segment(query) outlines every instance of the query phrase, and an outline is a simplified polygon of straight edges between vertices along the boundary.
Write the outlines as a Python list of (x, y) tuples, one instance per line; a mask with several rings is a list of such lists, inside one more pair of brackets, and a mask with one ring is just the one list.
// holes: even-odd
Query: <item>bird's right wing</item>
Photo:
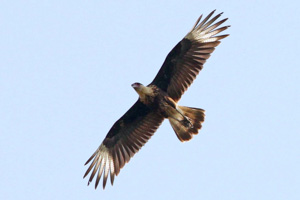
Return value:
[(227, 20), (227, 18), (215, 23), (216, 20), (220, 17), (222, 13), (217, 15), (211, 19), (210, 18), (214, 13), (216, 11), (212, 11), (206, 18), (201, 21), (202, 14), (191, 31), (170, 51), (158, 73), (154, 79), (151, 84), (153, 84), (157, 86), (161, 89), (168, 93), (169, 96), (176, 102), (180, 99), (182, 95), (192, 83), (201, 69), (203, 68), (203, 65), (210, 56), (211, 54), (220, 43), (220, 40), (228, 36), (228, 34), (222, 35), (216, 35), (227, 29), (230, 26), (224, 26), (219, 28), (219, 26)]
[(103, 182), (103, 188), (105, 188), (106, 183), (109, 171), (112, 185), (115, 177), (114, 176), (119, 174), (120, 170), (130, 159), (134, 154), (138, 152), (141, 147), (147, 142), (157, 129), (164, 119), (164, 117), (154, 110), (152, 110), (146, 106), (138, 100), (112, 127), (102, 143), (92, 156), (88, 160), (85, 164), (86, 165), (92, 160), (93, 160), (89, 167), (84, 176), (85, 178), (92, 169), (92, 172), (88, 184), (91, 182), (96, 174), (97, 173), (95, 188), (97, 188), (100, 179), (102, 174), (104, 173)]

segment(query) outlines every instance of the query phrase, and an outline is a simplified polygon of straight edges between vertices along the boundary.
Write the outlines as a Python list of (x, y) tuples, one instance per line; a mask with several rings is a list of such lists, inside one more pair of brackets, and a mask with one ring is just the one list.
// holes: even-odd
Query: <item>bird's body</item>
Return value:
[(168, 55), (163, 65), (154, 79), (149, 85), (145, 86), (139, 83), (132, 84), (132, 86), (138, 94), (139, 98), (135, 104), (113, 125), (102, 143), (92, 156), (88, 160), (86, 164), (93, 160), (84, 177), (88, 175), (91, 170), (92, 172), (89, 180), (89, 184), (97, 174), (95, 186), (96, 188), (103, 173), (103, 187), (104, 189), (109, 173), (113, 185), (114, 176), (119, 174), (120, 170), (141, 147), (147, 142), (157, 129), (164, 119), (168, 119), (179, 140), (183, 142), (191, 139), (193, 135), (197, 134), (204, 120), (204, 111), (203, 109), (180, 106), (177, 103), (184, 92), (194, 80), (206, 61), (222, 39), (229, 35), (223, 35), (217, 36), (215, 35), (227, 29), (227, 26), (215, 29), (228, 19), (224, 19), (212, 25), (211, 24), (222, 15), (220, 14), (209, 20), (213, 14), (214, 10), (200, 23), (201, 17), (198, 20), (193, 28), (172, 50)]
[(132, 85), (139, 95), (139, 101), (148, 107), (154, 112), (164, 117), (165, 118), (169, 119), (170, 123), (178, 137), (180, 141), (186, 141), (192, 138), (192, 134), (196, 134), (201, 127), (201, 124), (204, 120), (204, 110), (200, 109), (184, 107), (182, 106), (178, 106), (176, 102), (165, 92), (156, 86), (152, 84), (145, 86), (139, 83), (134, 83)]
[(161, 90), (161, 89), (154, 85), (143, 86), (142, 84), (138, 83), (134, 83), (133, 86), (139, 95), (139, 101), (148, 107), (154, 112), (158, 113), (159, 114), (165, 118), (168, 118), (176, 109), (176, 102), (175, 102), (169, 97), (167, 93)]

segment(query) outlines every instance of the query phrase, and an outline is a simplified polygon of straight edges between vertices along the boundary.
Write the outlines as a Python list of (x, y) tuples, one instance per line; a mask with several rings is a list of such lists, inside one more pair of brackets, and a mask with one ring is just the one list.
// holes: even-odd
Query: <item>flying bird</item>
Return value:
[(214, 23), (222, 14), (221, 13), (212, 18), (214, 11), (201, 21), (202, 14), (198, 19), (190, 32), (170, 51), (158, 73), (154, 79), (149, 85), (145, 86), (140, 83), (134, 83), (131, 85), (138, 94), (139, 98), (133, 106), (118, 120), (114, 124), (111, 128), (101, 144), (94, 153), (87, 161), (85, 165), (92, 161), (84, 176), (84, 179), (91, 171), (88, 186), (96, 175), (95, 187), (96, 189), (103, 173), (103, 189), (105, 188), (109, 173), (112, 186), (113, 184), (115, 175), (119, 174), (120, 170), (141, 148), (151, 137), (165, 119), (168, 119), (179, 140), (182, 142), (190, 140), (196, 134), (202, 126), (205, 116), (204, 109), (181, 106), (177, 104), (183, 94), (192, 83), (210, 55), (220, 43), (220, 40), (228, 36), (228, 34), (220, 35), (216, 35), (230, 27), (224, 26), (219, 28), (219, 26), (225, 22), (227, 18)]

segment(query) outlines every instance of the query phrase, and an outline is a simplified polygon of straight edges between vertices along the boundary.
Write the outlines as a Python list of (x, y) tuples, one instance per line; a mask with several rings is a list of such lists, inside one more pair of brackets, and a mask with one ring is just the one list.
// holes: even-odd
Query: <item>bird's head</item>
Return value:
[(141, 83), (136, 82), (131, 85), (137, 92), (142, 90), (143, 86), (144, 87)]
[(140, 83), (136, 82), (137, 83), (134, 83), (131, 85), (139, 95), (140, 98), (142, 99), (146, 98), (144, 97), (148, 95), (153, 95), (153, 91), (151, 87), (149, 87), (145, 86)]

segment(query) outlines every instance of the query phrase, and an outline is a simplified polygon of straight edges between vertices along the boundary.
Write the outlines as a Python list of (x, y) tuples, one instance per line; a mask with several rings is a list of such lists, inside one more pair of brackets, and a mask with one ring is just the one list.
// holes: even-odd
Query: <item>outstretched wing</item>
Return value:
[(103, 188), (105, 188), (106, 183), (109, 172), (110, 174), (111, 182), (113, 185), (114, 176), (119, 174), (120, 170), (130, 159), (134, 154), (138, 152), (141, 147), (147, 142), (157, 129), (164, 119), (164, 117), (154, 110), (152, 110), (146, 106), (138, 100), (112, 127), (102, 143), (92, 156), (88, 160), (85, 164), (86, 165), (92, 160), (93, 160), (89, 167), (84, 176), (85, 178), (92, 169), (92, 172), (88, 184), (92, 181), (95, 175), (97, 174), (95, 188), (97, 188), (100, 179), (102, 174), (104, 173), (103, 182)]
[(219, 28), (218, 27), (228, 19), (226, 18), (214, 24), (213, 23), (221, 16), (222, 12), (211, 19), (210, 18), (215, 11), (213, 11), (202, 21), (200, 22), (202, 15), (200, 17), (197, 21), (193, 28), (171, 51), (166, 58), (161, 68), (151, 84), (153, 84), (157, 86), (166, 92), (173, 100), (178, 101), (182, 95), (192, 83), (201, 69), (203, 68), (203, 65), (210, 56), (210, 55), (214, 50), (216, 46), (220, 45), (220, 40), (228, 36), (228, 34), (216, 36), (219, 33), (227, 29), (230, 26), (226, 26)]

